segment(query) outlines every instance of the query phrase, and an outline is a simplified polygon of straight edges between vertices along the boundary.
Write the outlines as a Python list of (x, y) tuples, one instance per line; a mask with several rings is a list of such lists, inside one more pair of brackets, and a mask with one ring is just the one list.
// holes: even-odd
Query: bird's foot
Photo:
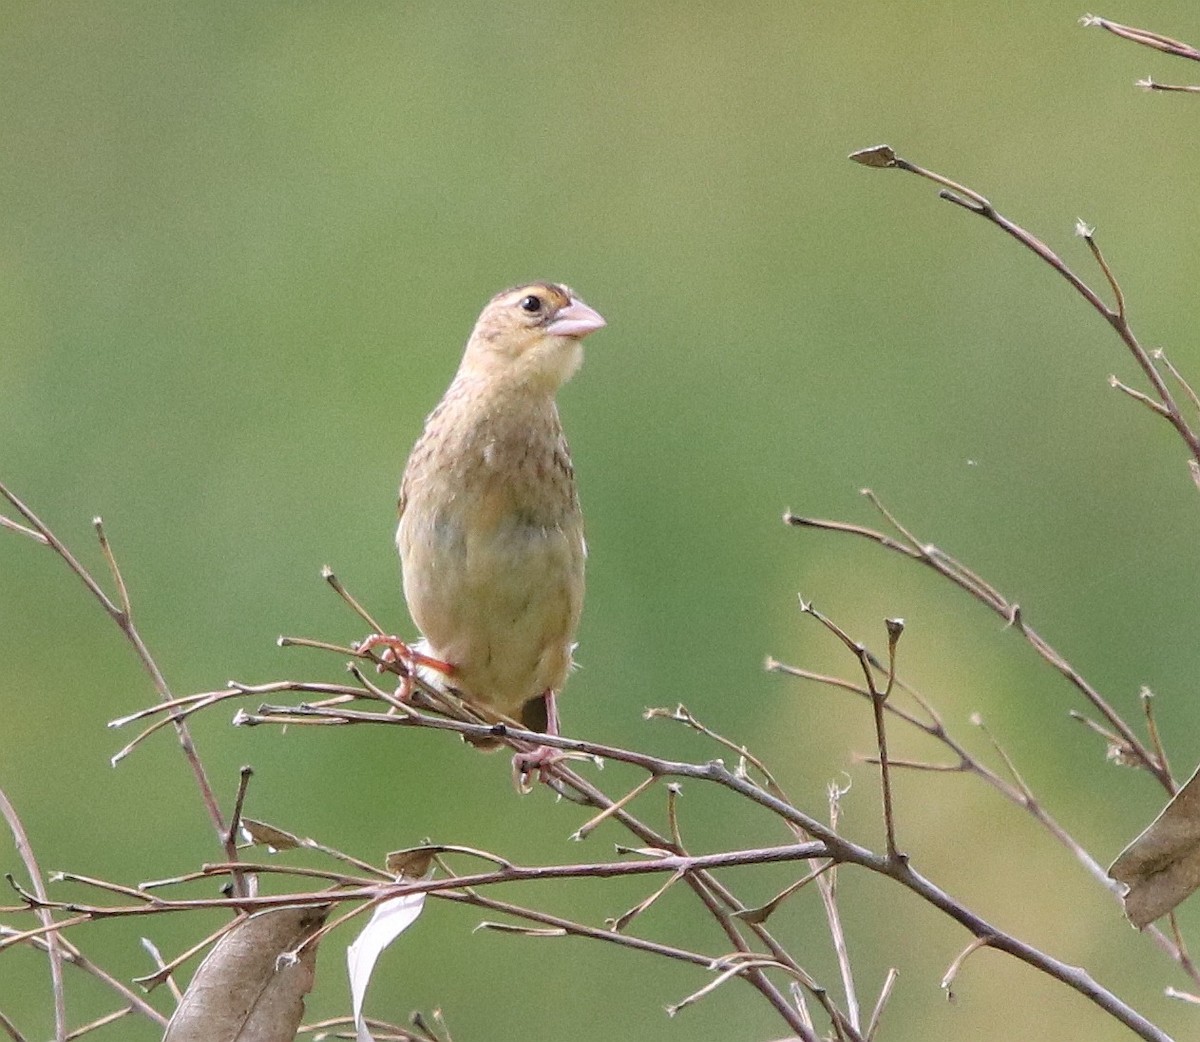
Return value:
[(514, 785), (523, 796), (533, 791), (535, 779), (546, 784), (550, 779), (550, 767), (568, 758), (562, 751), (545, 745), (540, 745), (527, 751), (515, 753), (512, 760), (512, 770)]
[(379, 659), (382, 667), (398, 662), (411, 668), (426, 667), (434, 670), (446, 676), (451, 676), (455, 671), (454, 665), (420, 652), (397, 636), (373, 633), (353, 646), (358, 655), (366, 655), (380, 646), (385, 649)]
[(449, 678), (456, 670), (452, 664), (420, 652), (397, 636), (378, 633), (373, 633), (354, 645), (354, 650), (360, 655), (367, 656), (377, 648), (384, 648), (377, 661), (377, 671), (382, 672), (394, 664), (402, 666), (402, 678), (396, 694), (401, 701), (406, 703), (410, 700), (413, 688), (412, 681), (413, 673), (420, 668), (429, 668)]

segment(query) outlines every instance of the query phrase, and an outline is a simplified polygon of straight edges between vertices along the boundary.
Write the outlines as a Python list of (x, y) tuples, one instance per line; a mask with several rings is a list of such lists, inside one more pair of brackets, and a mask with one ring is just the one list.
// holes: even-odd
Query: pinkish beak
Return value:
[(600, 314), (579, 300), (572, 298), (570, 304), (559, 311), (552, 321), (544, 328), (549, 335), (581, 338), (605, 326), (606, 322)]

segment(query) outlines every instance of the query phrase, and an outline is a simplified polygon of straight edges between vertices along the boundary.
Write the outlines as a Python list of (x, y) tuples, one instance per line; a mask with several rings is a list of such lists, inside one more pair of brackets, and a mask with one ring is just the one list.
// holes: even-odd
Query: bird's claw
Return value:
[(377, 673), (389, 670), (399, 674), (401, 679), (394, 696), (402, 703), (407, 704), (411, 701), (413, 693), (413, 676), (418, 668), (427, 667), (449, 677), (454, 671), (453, 665), (424, 654), (396, 636), (379, 633), (373, 633), (352, 646), (356, 653), (369, 658), (374, 650), (383, 647), (382, 651), (375, 660)]
[(399, 663), (411, 671), (421, 667), (427, 667), (449, 678), (456, 670), (452, 664), (422, 653), (397, 636), (378, 633), (372, 633), (353, 646), (356, 653), (365, 656), (381, 646), (384, 650), (379, 656), (377, 668), (381, 673), (386, 667)]
[(530, 750), (515, 753), (512, 760), (512, 769), (514, 785), (519, 793), (526, 795), (534, 790), (533, 778), (542, 783), (550, 782), (550, 767), (568, 758), (562, 751), (545, 745), (540, 745)]

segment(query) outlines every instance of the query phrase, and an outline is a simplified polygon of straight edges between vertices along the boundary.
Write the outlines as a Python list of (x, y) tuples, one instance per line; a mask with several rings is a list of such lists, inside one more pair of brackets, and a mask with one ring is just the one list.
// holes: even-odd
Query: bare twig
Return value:
[(1162, 349), (1156, 349), (1150, 354), (1153, 360), (1160, 363), (1178, 384), (1189, 400), (1194, 410), (1200, 414), (1200, 396), (1169, 358)]
[(26, 1038), (18, 1029), (11, 1019), (0, 1010), (0, 1026), (13, 1042), (27, 1042)]
[(1144, 686), (1139, 690), (1139, 697), (1146, 720), (1147, 730), (1153, 748), (1158, 761), (1169, 774), (1170, 767), (1154, 714), (1153, 709), (1153, 693), (1148, 687)]
[[(816, 872), (818, 889), (824, 907), (845, 996), (847, 1017), (857, 1031), (860, 1027), (860, 1010), (855, 982), (844, 929), (837, 900), (838, 882), (838, 871), (836, 863), (831, 862), (830, 870), (823, 874)], [(836, 831), (840, 815), (840, 800), (845, 791), (835, 784), (830, 784), (827, 788), (828, 793), (830, 828)]]
[(944, 975), (940, 985), (945, 992), (948, 1000), (953, 1001), (954, 997), (953, 986), (958, 974), (969, 956), (982, 947), (988, 945), (988, 939), (984, 937), (975, 937), (955, 958)]
[(1168, 770), (1107, 701), (1055, 648), (1026, 623), (1018, 605), (1008, 600), (993, 587), (957, 560), (932, 544), (921, 542), (898, 526), (872, 491), (864, 489), (864, 494), (904, 536), (903, 542), (870, 528), (787, 514), (783, 520), (790, 525), (856, 535), (927, 566), (965, 590), (1015, 628), (1044, 660), (1064, 676), (1103, 717), (1110, 727), (1117, 733), (1143, 767), (1154, 776), (1169, 794), (1175, 794), (1176, 785)]
[[(967, 748), (951, 734), (928, 700), (915, 689), (897, 677), (894, 685), (913, 698), (929, 719), (925, 720), (889, 700), (885, 707), (887, 712), (937, 741), (951, 751), (958, 762), (943, 764), (891, 759), (892, 766), (927, 772), (974, 774), (1010, 802), (1029, 813), (1051, 836), (1074, 856), (1092, 879), (1103, 887), (1119, 904), (1125, 888), (1110, 877), (1104, 867), (1051, 815), (1023, 781), (1010, 756), (988, 735), (1016, 783), (1005, 780), (971, 754)], [(867, 688), (841, 678), (784, 664), (769, 657), (765, 666), (769, 670), (849, 692), (869, 701), (873, 697)], [(1152, 926), (1142, 931), (1200, 985), (1200, 970), (1189, 959), (1179, 939), (1173, 940), (1156, 927)], [(1138, 764), (1142, 762), (1121, 738), (1073, 710), (1069, 714), (1100, 734), (1124, 761)], [(878, 763), (878, 758), (863, 757), (867, 762)], [(865, 653), (874, 660), (868, 648)]]
[(321, 571), (321, 576), (355, 613), (367, 623), (373, 633), (383, 634), (387, 632), (360, 603), (357, 599), (352, 596), (329, 566), (324, 566)]
[(632, 802), (659, 779), (656, 775), (651, 774), (620, 799), (606, 807), (572, 834), (571, 839), (581, 841), (589, 835), (603, 822)]
[[(448, 890), (434, 893), (432, 897), (495, 911), (540, 924), (547, 929), (534, 935), (544, 937), (575, 936), (604, 941), (639, 951), (701, 966), (709, 966), (714, 961), (713, 957), (608, 929), (599, 929), (568, 919), (474, 893)], [(484, 921), (475, 928), (504, 932), (514, 931), (528, 935), (527, 929), (519, 926)]]
[[(45, 931), (45, 942), (49, 960), (54, 1001), (55, 1035), (57, 1042), (66, 1042), (68, 1029), (67, 1024), (65, 990), (63, 975), (63, 958), (56, 924), (51, 910), (45, 906), (35, 909)], [(29, 876), (34, 893), (40, 901), (46, 902), (47, 896), (41, 872), (35, 855), (18, 813), (4, 791), (0, 788), (0, 815), (5, 819), (13, 838), (16, 848)]]
[(867, 1042), (871, 1042), (878, 1028), (884, 1011), (890, 998), (898, 977), (898, 971), (894, 968), (889, 968), (868, 1025), (865, 1037)]
[[(1077, 221), (1076, 232), (1084, 239), (1114, 292), (1118, 307), (1110, 308), (1090, 286), (1041, 240), (997, 211), (982, 195), (941, 175), (902, 158), (889, 146), (881, 145), (851, 153), (850, 159), (868, 167), (901, 169), (942, 186), (940, 197), (982, 217), (999, 228), (1043, 260), (1070, 284), (1117, 333), (1151, 385), (1165, 417), (1185, 443), (1192, 458), (1200, 464), (1200, 434), (1185, 419), (1171, 391), (1155, 366), (1154, 361), (1135, 335), (1129, 323), (1119, 285), (1099, 250), (1093, 230), (1081, 221)], [(1167, 38), (1145, 33), (1145, 38), (1137, 40), (1154, 46), (1151, 40), (1157, 40), (1163, 50), (1169, 45), (1187, 47)], [(1118, 25), (1097, 20), (1107, 28)]]
[[(95, 518), (93, 523), (104, 554), (119, 591), (120, 606), (113, 602), (90, 573), (52, 531), (19, 498), (0, 482), (0, 496), (7, 500), (41, 538), (42, 542), (58, 554), (71, 570), (81, 581), (124, 635), (149, 676), (162, 702), (170, 702), (174, 698), (164, 676), (141, 636), (128, 607), (128, 593), (100, 519)], [(197, 784), (205, 808), (219, 841), (223, 843), (227, 829), (217, 800), (186, 724), (180, 719), (174, 722), (180, 744)]]
[(70, 1032), (67, 1036), (68, 1042), (81, 1038), (93, 1031), (123, 1019), (135, 1011), (130, 1007), (124, 1007), (97, 1018), (82, 1026)]
[(647, 897), (632, 908), (618, 916), (606, 921), (606, 925), (615, 933), (621, 933), (639, 916), (649, 909), (656, 902), (677, 882), (683, 877), (683, 871), (678, 871), (667, 878), (667, 880)]
[(895, 822), (887, 748), (885, 720), (885, 705), (895, 681), (895, 662), (896, 646), (905, 626), (902, 619), (887, 619), (888, 645), (888, 669), (886, 685), (882, 688), (877, 687), (872, 658), (863, 644), (853, 639), (838, 625), (801, 597), (799, 610), (815, 619), (841, 642), (857, 659), (863, 674), (873, 711), (879, 757), (883, 811), (888, 857), (901, 860), (905, 856), (898, 850), (895, 834)]
[(158, 972), (166, 972), (165, 982), (176, 1004), (182, 1000), (183, 993), (176, 982), (174, 977), (167, 966), (167, 962), (156, 945), (149, 938), (141, 937), (141, 944), (156, 965)]
[[(115, 993), (127, 1004), (147, 1019), (161, 1027), (166, 1025), (168, 1018), (149, 1005), (142, 997), (89, 958), (65, 936), (60, 931), (53, 935), (62, 953), (63, 962), (93, 977)], [(41, 951), (48, 951), (49, 943), (48, 935), (31, 938), (25, 943)], [(0, 941), (19, 932), (8, 927), (0, 926)]]
[[(241, 819), (245, 798), (250, 780), (253, 775), (253, 770), (248, 764), (240, 768), (238, 788), (224, 841), (224, 845), (227, 859), (233, 864), (239, 860), (237, 842), (241, 824)], [(236, 896), (249, 896), (250, 890), (245, 873), (238, 869), (233, 869), (230, 874), (232, 893)]]
[(0, 528), (6, 528), (32, 539), (44, 545), (48, 545), (48, 541), (45, 536), (39, 532), (21, 525), (13, 521), (4, 515), (0, 515)]
[(1176, 56), (1195, 61), (1200, 61), (1200, 51), (1190, 45), (1156, 32), (1125, 25), (1095, 15), (1087, 14), (1080, 19), (1080, 24), (1085, 27), (1100, 27), (1117, 36), (1170, 55)]

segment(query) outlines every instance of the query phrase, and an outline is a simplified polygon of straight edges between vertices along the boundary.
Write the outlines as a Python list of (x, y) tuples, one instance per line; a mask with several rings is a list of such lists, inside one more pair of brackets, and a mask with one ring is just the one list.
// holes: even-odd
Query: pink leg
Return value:
[(406, 672), (402, 678), (397, 693), (401, 701), (408, 702), (412, 693), (412, 672), (419, 667), (428, 667), (447, 677), (452, 676), (456, 669), (452, 664), (416, 651), (408, 644), (397, 637), (374, 632), (353, 647), (361, 655), (365, 656), (378, 647), (384, 647), (377, 669), (382, 672), (386, 666), (398, 662), (405, 666)]
[[(566, 758), (560, 750), (544, 745), (540, 745), (531, 750), (514, 754), (512, 763), (514, 783), (520, 792), (525, 793), (532, 791), (530, 777), (535, 771), (539, 780), (544, 783), (549, 780), (549, 767)], [(559, 722), (555, 691), (547, 690), (544, 695), (547, 714), (547, 724), (546, 733), (556, 737), (560, 735)]]
[(369, 635), (354, 646), (354, 650), (361, 655), (366, 655), (377, 647), (384, 647), (383, 664), (399, 661), (414, 667), (420, 666), (429, 667), (446, 676), (452, 676), (456, 668), (452, 664), (416, 651), (407, 643), (398, 637), (377, 633)]

